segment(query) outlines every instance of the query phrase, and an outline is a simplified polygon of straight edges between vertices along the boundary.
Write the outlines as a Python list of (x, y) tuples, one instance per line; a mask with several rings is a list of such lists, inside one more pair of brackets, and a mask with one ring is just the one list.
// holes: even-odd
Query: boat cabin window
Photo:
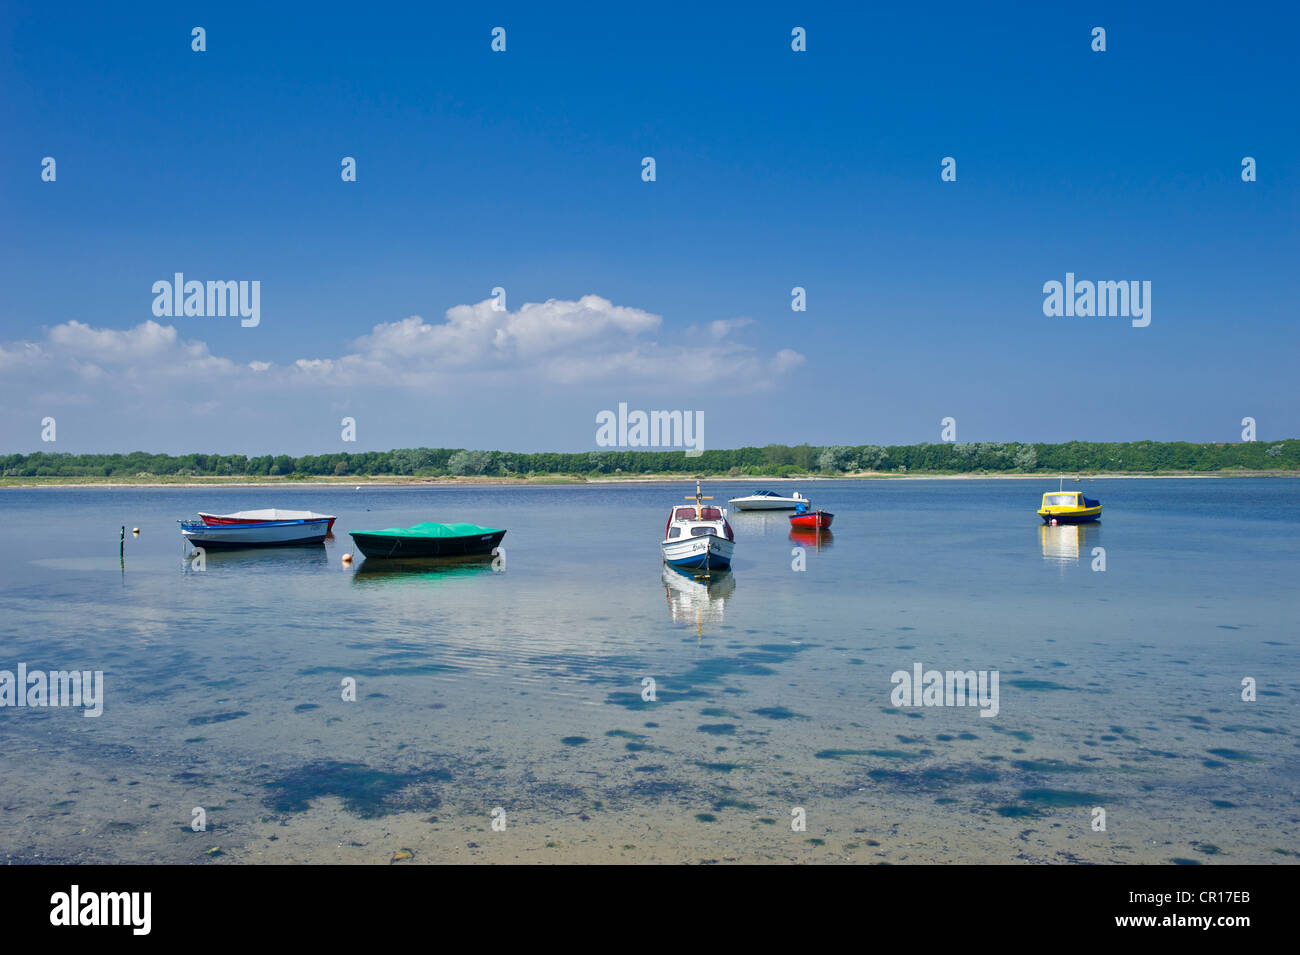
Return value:
[(1078, 503), (1075, 493), (1058, 493), (1046, 495), (1045, 506), (1074, 506)]
[(668, 537), (669, 539), (674, 538), (681, 536), (681, 527), (673, 527), (669, 530)]
[(712, 506), (705, 506), (701, 509), (702, 511), (703, 519), (716, 521), (722, 519), (721, 511), (718, 507)]
[(695, 520), (695, 508), (690, 506), (685, 507), (679, 507), (675, 509), (674, 520)]
[(692, 536), (705, 536), (714, 533), (714, 529), (710, 527), (696, 526), (691, 528), (691, 532)]

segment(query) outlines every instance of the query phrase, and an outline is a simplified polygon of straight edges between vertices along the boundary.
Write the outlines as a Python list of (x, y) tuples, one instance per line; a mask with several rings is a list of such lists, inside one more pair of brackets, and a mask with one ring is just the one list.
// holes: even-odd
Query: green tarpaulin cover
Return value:
[(386, 528), (382, 530), (356, 531), (351, 533), (378, 536), (403, 537), (442, 538), (463, 537), (499, 533), (500, 529), (490, 528), (468, 523), (437, 523), (427, 522), (414, 525), (408, 528)]

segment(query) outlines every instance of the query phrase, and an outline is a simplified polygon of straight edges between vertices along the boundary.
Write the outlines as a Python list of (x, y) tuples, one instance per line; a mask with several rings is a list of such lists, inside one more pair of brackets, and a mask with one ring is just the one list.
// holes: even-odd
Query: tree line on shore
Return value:
[(708, 450), (689, 458), (682, 450), (557, 452), (526, 453), (440, 448), (397, 449), (381, 452), (345, 452), (295, 457), (287, 455), (149, 454), (86, 454), (44, 453), (0, 455), (0, 475), (7, 477), (123, 478), (176, 477), (281, 477), (296, 480), (319, 476), (456, 476), (523, 477), (543, 475), (602, 476), (661, 474), (751, 476), (839, 475), (866, 471), (890, 473), (1043, 473), (1268, 470), (1300, 470), (1300, 439), (1273, 442), (1205, 443), (1143, 441), (1122, 443), (1073, 442), (1059, 443), (927, 443), (897, 446), (771, 446)]

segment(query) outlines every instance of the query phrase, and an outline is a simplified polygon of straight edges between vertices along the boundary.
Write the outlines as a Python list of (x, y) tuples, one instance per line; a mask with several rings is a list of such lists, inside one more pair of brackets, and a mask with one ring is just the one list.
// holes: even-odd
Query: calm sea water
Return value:
[[(1300, 555), (1300, 480), (1089, 480), (1075, 486), (1106, 505), (1099, 526), (1044, 528), (1033, 511), (1055, 480), (814, 482), (794, 485), (837, 516), (824, 539), (792, 537), (786, 514), (732, 513), (737, 542), (733, 572), (704, 582), (663, 569), (658, 548), (669, 508), (694, 489), (685, 482), (634, 486), (170, 489), (29, 489), (0, 491), (0, 668), (103, 670), (107, 697), (98, 719), (74, 709), (0, 708), (0, 853), (9, 861), (384, 861), (406, 849), (419, 861), (455, 860), (1296, 862), (1300, 843), (1296, 581)], [(505, 567), (387, 568), (372, 560), (342, 565), (349, 532), (430, 520), (505, 527)], [(338, 514), (334, 537), (321, 547), (207, 555), (203, 571), (189, 563), (175, 521), (197, 513), (275, 506)], [(923, 669), (998, 671), (998, 715), (972, 707), (895, 707), (891, 673)], [(721, 502), (762, 485), (712, 482), (705, 489)], [(1244, 678), (1256, 681), (1256, 700), (1242, 701)], [(342, 700), (346, 679), (356, 680), (356, 702)], [(119, 526), (128, 529), (124, 561), (118, 557)]]

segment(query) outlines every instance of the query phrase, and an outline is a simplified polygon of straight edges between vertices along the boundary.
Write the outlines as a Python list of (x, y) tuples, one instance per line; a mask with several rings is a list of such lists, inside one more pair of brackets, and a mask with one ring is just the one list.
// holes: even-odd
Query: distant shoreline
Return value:
[(555, 486), (596, 486), (691, 482), (739, 484), (809, 483), (841, 480), (864, 481), (973, 480), (1058, 480), (1063, 477), (1070, 482), (1108, 479), (1279, 478), (1300, 478), (1300, 473), (1280, 470), (1232, 470), (1199, 472), (1108, 472), (1063, 474), (997, 472), (993, 473), (926, 473), (860, 472), (831, 476), (693, 475), (677, 474), (596, 477), (553, 475), (507, 479), (499, 476), (417, 477), (396, 475), (348, 478), (319, 476), (305, 478), (251, 481), (214, 477), (205, 479), (191, 477), (174, 481), (152, 479), (124, 480), (119, 478), (91, 481), (80, 478), (59, 481), (48, 478), (0, 478), (0, 490), (32, 488), (52, 489), (59, 488), (252, 488), (335, 487), (343, 490), (364, 487), (494, 486), (500, 487)]

